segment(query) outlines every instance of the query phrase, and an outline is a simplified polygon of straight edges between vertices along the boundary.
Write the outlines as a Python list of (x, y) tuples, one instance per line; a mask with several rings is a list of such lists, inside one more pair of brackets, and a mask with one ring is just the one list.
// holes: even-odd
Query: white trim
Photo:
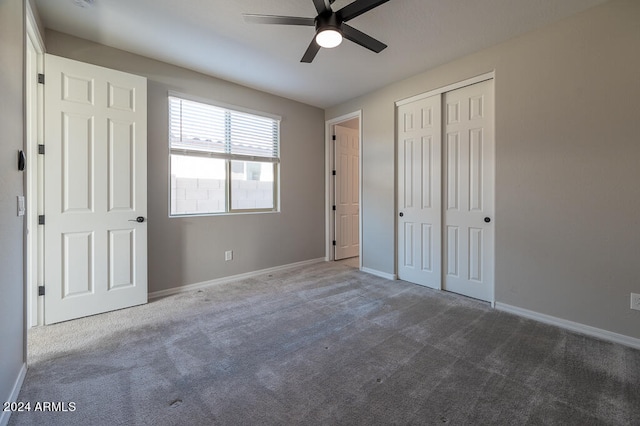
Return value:
[(396, 107), (411, 103), (420, 100), (436, 95), (444, 93), (464, 87), (495, 78), (495, 70), (487, 73), (480, 75), (442, 87), (401, 100), (395, 102)]
[[(7, 401), (1, 401), (4, 402), (16, 402), (17, 400), (26, 375), (27, 369), (26, 363), (23, 363), (10, 395)], [(2, 411), (0, 414), (0, 426), (6, 426), (10, 419), (11, 411)]]
[(45, 44), (39, 30), (37, 20), (32, 8), (30, 0), (26, 2), (26, 7), (27, 35), (32, 38), (35, 45), (39, 46), (43, 53)]
[[(44, 183), (43, 179), (44, 159), (37, 151), (37, 144), (44, 144), (43, 126), (44, 114), (43, 116), (44, 96), (43, 85), (36, 83), (36, 73), (44, 73), (44, 55), (45, 49), (42, 37), (39, 30), (36, 17), (29, 1), (26, 1), (26, 29), (25, 52), (32, 44), (37, 57), (34, 65), (35, 69), (25, 69), (25, 76), (27, 84), (31, 84), (35, 91), (36, 102), (35, 109), (31, 109), (31, 99), (27, 99), (25, 91), (25, 110), (28, 117), (27, 126), (34, 123), (25, 135), (26, 171), (25, 195), (27, 200), (27, 210), (25, 220), (27, 228), (25, 255), (26, 272), (25, 277), (26, 294), (25, 307), (27, 315), (26, 327), (30, 328), (34, 326), (43, 324), (43, 313), (44, 309), (42, 297), (38, 297), (37, 289), (39, 284), (43, 282), (44, 262), (43, 251), (43, 229), (37, 225), (38, 215), (43, 213)], [(32, 138), (27, 140), (27, 135)], [(35, 134), (29, 132), (34, 130)]]
[(499, 302), (495, 302), (495, 309), (517, 315), (526, 318), (552, 325), (589, 336), (634, 348), (640, 350), (640, 339), (624, 335), (564, 319), (548, 315)]
[(216, 279), (187, 285), (149, 293), (148, 298), (150, 300), (158, 298), (186, 292), (211, 286), (224, 284), (248, 278), (251, 278), (266, 274), (287, 270), (292, 268), (310, 265), (318, 263), (325, 262), (326, 258), (316, 258), (318, 259), (313, 259), (280, 266), (235, 275)]
[(325, 254), (325, 258), (330, 261), (334, 261), (334, 251), (332, 248), (332, 239), (334, 225), (332, 218), (332, 208), (333, 188), (331, 184), (331, 178), (334, 165), (333, 157), (334, 157), (332, 138), (334, 126), (346, 121), (358, 118), (359, 155), (359, 216), (359, 267), (362, 267), (363, 261), (362, 222), (363, 218), (362, 202), (363, 184), (362, 174), (363, 172), (363, 135), (362, 110), (358, 110), (326, 121), (325, 128), (325, 203), (326, 210), (325, 219), (325, 239), (326, 243)]
[(379, 271), (372, 269), (364, 267), (360, 267), (360, 271), (373, 275), (390, 280), (396, 280), (398, 279), (396, 274), (392, 274), (384, 272)]

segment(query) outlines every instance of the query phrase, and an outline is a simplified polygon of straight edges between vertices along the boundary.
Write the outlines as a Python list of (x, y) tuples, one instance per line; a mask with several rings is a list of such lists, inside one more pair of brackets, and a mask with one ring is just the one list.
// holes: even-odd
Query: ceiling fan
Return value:
[(319, 15), (314, 18), (266, 15), (248, 14), (242, 14), (246, 22), (264, 24), (315, 26), (316, 34), (303, 56), (300, 62), (311, 63), (321, 47), (330, 48), (338, 46), (345, 38), (376, 53), (381, 52), (387, 45), (350, 26), (346, 22), (390, 0), (356, 0), (337, 11), (333, 11), (331, 7), (335, 0), (312, 0)]

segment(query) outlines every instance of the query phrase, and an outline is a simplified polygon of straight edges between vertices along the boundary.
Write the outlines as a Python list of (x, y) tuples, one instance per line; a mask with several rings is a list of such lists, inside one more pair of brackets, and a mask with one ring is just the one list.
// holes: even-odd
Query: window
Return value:
[(171, 215), (194, 215), (224, 213), (276, 211), (278, 207), (277, 199), (278, 187), (277, 183), (279, 159), (279, 118), (229, 109), (169, 95), (169, 122)]

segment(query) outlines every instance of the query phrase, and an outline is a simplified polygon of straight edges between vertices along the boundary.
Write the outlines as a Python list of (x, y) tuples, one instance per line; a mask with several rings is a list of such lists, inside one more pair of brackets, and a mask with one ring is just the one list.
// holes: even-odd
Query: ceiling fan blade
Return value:
[(387, 45), (354, 28), (348, 25), (343, 23), (342, 26), (342, 31), (343, 37), (368, 49), (376, 53), (378, 53), (385, 49)]
[(314, 5), (317, 11), (318, 15), (323, 15), (321, 14), (328, 12), (326, 11), (331, 11), (330, 7), (330, 3), (332, 3), (332, 1), (328, 0), (313, 0)]
[(357, 0), (337, 11), (336, 13), (344, 23), (372, 9), (385, 3), (390, 0)]
[(314, 37), (306, 51), (301, 60), (301, 62), (306, 63), (311, 63), (317, 54), (321, 47), (319, 46)]
[(314, 18), (299, 17), (281, 16), (267, 15), (247, 14), (243, 14), (245, 22), (261, 24), (268, 24), (291, 25), (311, 26), (315, 26), (315, 22)]

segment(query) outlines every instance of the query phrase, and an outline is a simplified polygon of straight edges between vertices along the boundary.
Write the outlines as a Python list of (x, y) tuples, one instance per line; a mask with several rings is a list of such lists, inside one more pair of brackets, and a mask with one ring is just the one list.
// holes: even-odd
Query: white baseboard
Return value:
[(640, 339), (635, 338), (602, 329), (571, 321), (559, 318), (499, 302), (495, 302), (495, 309), (508, 312), (516, 315), (548, 324), (553, 325), (589, 336), (612, 342), (617, 343), (637, 349), (640, 349)]
[[(17, 402), (19, 394), (26, 375), (27, 369), (26, 363), (24, 363), (21, 368), (9, 398), (6, 402)], [(0, 426), (6, 426), (8, 423), (11, 415), (10, 411), (5, 412), (1, 410), (0, 415)]]
[(165, 290), (148, 293), (148, 298), (149, 300), (161, 297), (165, 297), (171, 295), (203, 288), (215, 285), (218, 285), (253, 277), (264, 274), (277, 272), (297, 267), (309, 265), (317, 263), (324, 262), (326, 258), (318, 258), (284, 265), (235, 275), (197, 283), (190, 284)]
[(359, 268), (363, 272), (367, 273), (383, 278), (390, 280), (397, 280), (397, 275), (383, 272), (368, 268), (364, 267)]

